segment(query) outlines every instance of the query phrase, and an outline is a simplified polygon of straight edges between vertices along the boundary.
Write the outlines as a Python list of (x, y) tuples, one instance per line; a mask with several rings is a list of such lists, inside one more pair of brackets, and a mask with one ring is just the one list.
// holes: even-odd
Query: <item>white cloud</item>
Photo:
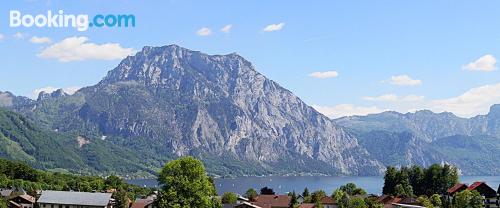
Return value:
[(36, 56), (49, 59), (57, 59), (61, 62), (81, 61), (89, 59), (108, 60), (113, 60), (125, 58), (125, 57), (134, 53), (133, 48), (124, 48), (119, 45), (121, 44), (113, 43), (107, 43), (99, 45), (94, 43), (87, 42), (89, 39), (83, 36), (79, 37), (73, 36), (75, 37), (70, 37), (63, 40), (47, 47)]
[(0, 34), (0, 41), (4, 39), (4, 35), (2, 34)]
[(489, 54), (488, 54), (479, 58), (473, 62), (467, 64), (462, 67), (463, 69), (471, 71), (482, 71), (487, 72), (496, 70), (496, 63), (497, 61), (495, 57)]
[(229, 33), (231, 30), (232, 29), (232, 25), (230, 24), (226, 25), (220, 30), (225, 33)]
[[(422, 81), (417, 79), (414, 79), (407, 75), (398, 75), (396, 76), (391, 76), (390, 80), (389, 81), (390, 84), (402, 86), (412, 86), (421, 85), (422, 83)], [(384, 80), (383, 82), (385, 82)]]
[(269, 32), (278, 31), (282, 29), (283, 29), (283, 28), (285, 25), (285, 23), (279, 23), (275, 24), (271, 24), (266, 26), (263, 30), (265, 32)]
[(343, 104), (332, 106), (323, 106), (313, 105), (314, 108), (325, 115), (331, 118), (336, 118), (344, 116), (363, 115), (388, 111), (388, 109), (404, 113), (409, 112), (414, 112), (417, 110), (430, 110), (437, 113), (446, 112), (450, 112), (458, 116), (468, 118), (480, 115), (484, 115), (488, 113), (492, 105), (496, 104), (500, 104), (500, 83), (485, 85), (472, 88), (457, 96), (453, 97), (438, 99), (425, 99), (424, 96), (411, 95), (405, 96), (398, 96), (394, 94), (389, 94), (373, 97), (364, 97), (363, 100), (375, 101), (379, 101), (376, 105), (370, 106), (357, 106), (350, 104)]
[(323, 106), (313, 105), (311, 106), (317, 110), (317, 111), (330, 118), (339, 118), (345, 116), (361, 115), (365, 115), (384, 112), (388, 110), (384, 109), (380, 109), (374, 106), (368, 107), (359, 106), (355, 106), (351, 104), (338, 104), (340, 105), (330, 106)]
[(40, 44), (46, 43), (50, 43), (52, 42), (50, 38), (46, 37), (41, 37), (33, 36), (30, 40), (31, 43)]
[[(36, 99), (41, 92), (51, 93), (61, 88), (51, 87), (53, 86), (49, 86), (40, 88), (34, 90), (32, 95), (31, 97)], [(72, 95), (73, 94), (80, 89), (82, 88), (80, 87), (65, 87), (67, 88), (62, 88), (65, 93)]]
[(202, 36), (208, 36), (212, 34), (212, 32), (210, 28), (204, 27), (202, 28), (201, 28), (197, 31), (197, 35)]
[(26, 34), (19, 32), (17, 32), (12, 36), (17, 39), (22, 39), (26, 37)]
[(325, 71), (323, 72), (314, 72), (308, 75), (308, 76), (316, 78), (324, 79), (329, 78), (333, 78), (338, 76), (339, 75), (337, 71)]
[(484, 114), (488, 113), (490, 107), (494, 104), (500, 104), (500, 83), (496, 83), (498, 84), (487, 85), (476, 87), (471, 89), (460, 95), (456, 97), (445, 99), (434, 100), (428, 103), (428, 109), (438, 112), (444, 112), (442, 111), (450, 112), (463, 117), (472, 117), (480, 114)]
[(372, 101), (391, 102), (415, 102), (422, 101), (424, 100), (424, 96), (412, 95), (402, 96), (398, 96), (394, 94), (386, 94), (378, 96), (374, 97), (372, 97), (366, 96), (368, 97), (363, 97), (364, 100)]

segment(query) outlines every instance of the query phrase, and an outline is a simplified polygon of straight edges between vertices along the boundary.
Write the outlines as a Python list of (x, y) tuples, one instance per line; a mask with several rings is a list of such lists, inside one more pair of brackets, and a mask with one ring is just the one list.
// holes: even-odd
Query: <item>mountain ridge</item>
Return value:
[[(172, 157), (195, 154), (200, 157), (211, 158), (225, 158), (260, 167), (256, 173), (302, 173), (311, 172), (319, 174), (354, 175), (379, 175), (384, 168), (378, 161), (371, 160), (366, 150), (359, 145), (355, 137), (309, 106), (288, 90), (256, 71), (251, 63), (237, 54), (219, 55), (210, 55), (173, 45), (161, 47), (146, 47), (135, 55), (126, 58), (101, 81), (93, 86), (84, 87), (72, 95), (58, 96), (40, 100), (28, 108), (17, 110), (45, 127), (64, 132), (75, 132), (88, 137), (107, 137), (110, 142), (130, 148), (138, 146), (142, 147), (141, 151), (150, 151), (164, 159)], [(234, 170), (239, 174), (246, 174), (246, 170)], [(232, 164), (219, 161), (224, 167)], [(222, 167), (225, 171), (231, 168)], [(217, 163), (216, 159), (210, 161)]]
[[(193, 155), (203, 160), (212, 174), (222, 176), (226, 175), (311, 174), (344, 175), (378, 175), (384, 170), (384, 166), (427, 165), (434, 163), (451, 163), (458, 166), (467, 174), (499, 174), (500, 168), (495, 167), (490, 171), (475, 171), (474, 167), (485, 167), (486, 163), (494, 166), (491, 157), (500, 147), (494, 145), (500, 129), (500, 105), (493, 105), (489, 114), (466, 119), (447, 112), (437, 113), (427, 110), (410, 113), (387, 112), (365, 116), (355, 116), (330, 119), (317, 111), (291, 92), (258, 72), (250, 62), (235, 53), (224, 55), (211, 55), (173, 45), (158, 47), (145, 47), (134, 55), (124, 59), (97, 84), (85, 87), (70, 95), (61, 90), (50, 93), (41, 92), (36, 101), (0, 91), (0, 107), (5, 107), (20, 113), (47, 130), (89, 138), (102, 138), (100, 142), (110, 148), (122, 148), (132, 156), (121, 163), (147, 161), (148, 170), (156, 168), (165, 161), (184, 155)], [(471, 160), (464, 163), (453, 151), (471, 155)], [(111, 163), (105, 170), (115, 171), (116, 167)], [(470, 148), (459, 144), (475, 144)], [(390, 152), (385, 144), (393, 145)]]

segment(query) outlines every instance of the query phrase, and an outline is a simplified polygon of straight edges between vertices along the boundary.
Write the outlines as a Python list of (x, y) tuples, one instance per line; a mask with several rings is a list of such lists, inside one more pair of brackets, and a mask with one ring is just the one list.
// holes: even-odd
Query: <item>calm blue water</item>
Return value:
[[(267, 177), (248, 177), (226, 178), (215, 179), (216, 188), (218, 193), (221, 194), (225, 192), (232, 192), (244, 194), (248, 188), (253, 188), (257, 190), (265, 186), (273, 188), (276, 193), (286, 193), (294, 190), (300, 194), (306, 186), (311, 191), (320, 189), (324, 190), (328, 193), (331, 193), (340, 186), (351, 182), (356, 184), (364, 189), (369, 193), (380, 194), (383, 186), (383, 177), (379, 176), (375, 177), (346, 177), (324, 176), (271, 176)], [(470, 184), (476, 181), (484, 181), (496, 190), (500, 183), (500, 176), (461, 176), (461, 182)], [(141, 186), (154, 187), (158, 185), (155, 179), (136, 179), (134, 180), (128, 180), (127, 182)]]

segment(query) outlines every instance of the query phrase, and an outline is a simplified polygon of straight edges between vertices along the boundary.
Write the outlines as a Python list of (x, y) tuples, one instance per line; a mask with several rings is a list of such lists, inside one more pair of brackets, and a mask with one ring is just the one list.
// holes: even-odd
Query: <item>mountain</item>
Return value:
[(34, 167), (59, 171), (70, 171), (78, 173), (97, 174), (127, 173), (145, 176), (151, 176), (153, 173), (147, 165), (147, 163), (138, 163), (142, 160), (131, 151), (114, 145), (100, 139), (88, 138), (75, 134), (50, 131), (39, 127), (34, 123), (23, 116), (8, 110), (0, 108), (0, 157), (15, 160), (19, 160), (27, 162)]
[(425, 166), (431, 163), (450, 163), (459, 167), (464, 175), (500, 175), (500, 164), (498, 160), (500, 156), (500, 105), (493, 105), (487, 115), (480, 115), (469, 119), (458, 117), (451, 113), (434, 113), (427, 110), (408, 113), (386, 112), (364, 116), (343, 117), (335, 120), (337, 124), (346, 127), (358, 137), (361, 145), (365, 147), (370, 154), (385, 165), (402, 166), (415, 164)]
[(500, 137), (500, 105), (493, 105), (487, 115), (481, 115), (468, 119), (458, 117), (451, 113), (446, 112), (442, 113), (437, 113), (427, 110), (418, 111), (414, 113), (401, 113), (390, 111), (377, 114), (373, 114), (365, 116), (358, 116), (344, 117), (334, 120), (337, 124), (359, 132), (367, 132), (375, 130), (382, 130), (394, 132), (400, 132), (407, 131), (412, 133), (424, 140), (430, 142), (439, 138), (456, 135), (490, 135)]
[(367, 150), (359, 145), (357, 139), (345, 129), (307, 105), (292, 93), (256, 71), (252, 64), (237, 54), (219, 55), (210, 55), (173, 45), (161, 47), (145, 47), (134, 56), (127, 57), (102, 80), (96, 85), (83, 88), (74, 94), (41, 95), (38, 100), (24, 107), (10, 106), (31, 119), (44, 128), (83, 136), (87, 138), (105, 138), (106, 142), (131, 150), (136, 154), (145, 154), (147, 158), (158, 162), (185, 155), (193, 155), (202, 159), (211, 173), (221, 175), (267, 174), (300, 174), (305, 173), (347, 175), (379, 175), (384, 168), (377, 160), (372, 159)]
[(364, 133), (358, 136), (360, 144), (368, 150), (371, 156), (380, 161), (385, 165), (390, 166), (410, 166), (416, 164), (426, 167), (435, 163), (441, 163), (443, 156), (431, 148), (429, 144), (423, 141), (414, 135), (408, 132), (401, 132), (397, 133), (385, 131), (370, 131), (372, 132)]
[(0, 91), (0, 107), (9, 108), (17, 110), (19, 110), (31, 107), (34, 105), (34, 101), (26, 97), (20, 96), (16, 96), (10, 92), (7, 91), (5, 92)]

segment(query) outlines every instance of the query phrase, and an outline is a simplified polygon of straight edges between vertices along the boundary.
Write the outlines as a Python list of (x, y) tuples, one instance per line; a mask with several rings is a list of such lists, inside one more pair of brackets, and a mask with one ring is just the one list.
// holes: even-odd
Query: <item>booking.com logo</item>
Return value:
[(53, 28), (75, 28), (79, 31), (86, 31), (92, 27), (102, 28), (103, 27), (135, 27), (136, 19), (134, 15), (128, 14), (114, 15), (108, 14), (110, 15), (96, 14), (89, 22), (89, 15), (83, 14), (76, 15), (72, 14), (64, 14), (64, 10), (59, 10), (56, 14), (49, 10), (46, 15), (44, 14), (39, 14), (35, 16), (28, 14), (23, 14), (17, 10), (10, 10), (10, 27), (31, 27), (35, 26), (40, 28), (44, 27)]

